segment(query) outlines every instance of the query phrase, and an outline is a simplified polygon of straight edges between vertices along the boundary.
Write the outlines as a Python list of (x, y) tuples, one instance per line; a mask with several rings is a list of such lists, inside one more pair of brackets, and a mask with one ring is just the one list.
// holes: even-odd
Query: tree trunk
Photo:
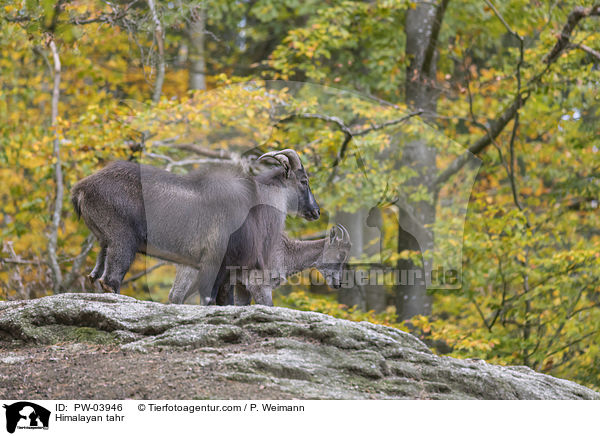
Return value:
[(157, 12), (154, 0), (147, 0), (148, 5), (151, 13), (155, 28), (155, 37), (158, 49), (157, 72), (152, 99), (154, 103), (159, 103), (164, 82), (166, 65), (165, 65), (164, 40), (165, 36), (162, 24)]
[[(379, 270), (382, 268), (382, 255), (381, 251), (382, 247), (381, 241), (383, 237), (383, 224), (380, 210), (376, 207), (370, 210), (362, 209), (363, 239), (364, 253), (370, 257), (375, 256), (374, 264), (372, 269)], [(369, 283), (363, 286), (367, 310), (372, 310), (377, 313), (385, 310), (387, 306), (385, 287), (383, 285), (371, 280), (378, 280), (376, 273), (372, 270)]]
[[(342, 212), (338, 212), (335, 218), (335, 222), (343, 225), (348, 231), (351, 236), (352, 244), (351, 250), (349, 256), (352, 258), (360, 258), (363, 253), (363, 220), (361, 210), (354, 213)], [(359, 310), (366, 310), (366, 300), (364, 294), (364, 289), (355, 283), (351, 287), (343, 285), (339, 290), (338, 297), (339, 302), (349, 307), (357, 306)], [(348, 263), (349, 274), (355, 275), (356, 267)]]
[[(448, 0), (442, 0), (438, 6), (430, 2), (419, 2), (414, 10), (409, 8), (406, 14), (405, 30), (406, 34), (406, 55), (411, 60), (406, 73), (405, 96), (407, 105), (412, 108), (424, 110), (424, 118), (432, 120), (437, 110), (438, 91), (435, 86), (436, 63), (437, 59), (436, 48), (438, 34)], [(417, 275), (414, 280), (398, 286), (396, 291), (397, 299), (397, 311), (399, 319), (405, 320), (419, 314), (431, 314), (432, 297), (427, 294), (426, 282), (432, 268), (430, 256), (425, 256), (422, 268), (407, 260), (398, 261), (398, 269), (415, 271)], [(419, 250), (423, 253), (434, 248), (434, 241), (431, 229), (435, 219), (435, 201), (431, 202), (423, 201), (413, 205), (412, 215), (418, 219), (418, 223), (413, 222), (400, 204), (399, 223), (398, 251), (409, 250)], [(402, 165), (413, 167), (420, 174), (411, 183), (425, 185), (435, 200), (436, 150), (424, 141), (417, 140), (405, 145), (403, 152)], [(421, 279), (417, 278), (420, 272)]]
[(206, 74), (205, 51), (205, 23), (206, 17), (204, 9), (198, 8), (192, 15), (188, 25), (189, 53), (189, 90), (206, 90)]
[[(380, 253), (381, 226), (368, 222), (370, 211), (366, 209), (361, 209), (353, 213), (339, 212), (336, 216), (336, 222), (345, 226), (351, 236), (352, 242), (350, 257), (359, 258), (364, 255), (375, 256)], [(375, 274), (370, 274), (366, 276), (367, 283), (358, 284), (356, 280), (358, 279), (357, 270), (364, 269), (367, 273), (374, 268), (380, 268), (381, 261), (380, 256), (375, 265), (362, 267), (349, 265), (350, 273), (354, 275), (354, 287), (342, 287), (339, 292), (338, 301), (350, 307), (355, 306), (362, 310), (372, 310), (380, 312), (386, 309), (386, 299), (384, 284), (370, 283)]]

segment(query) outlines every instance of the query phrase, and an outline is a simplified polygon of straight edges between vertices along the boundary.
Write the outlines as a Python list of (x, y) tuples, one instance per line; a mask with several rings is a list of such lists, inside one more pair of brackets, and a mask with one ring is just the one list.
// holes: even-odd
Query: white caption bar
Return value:
[(591, 431), (597, 432), (597, 418), (598, 402), (590, 401), (388, 401), (229, 401), (217, 400), (187, 401), (183, 400), (163, 401), (146, 400), (105, 401), (69, 400), (60, 401), (30, 400), (0, 400), (5, 407), (0, 415), (0, 434), (14, 434), (18, 436), (83, 435), (127, 435), (141, 434), (145, 436), (179, 434), (215, 435), (228, 434), (250, 435), (255, 434), (266, 435), (369, 435), (402, 434), (435, 435), (471, 435), (542, 434), (546, 435), (587, 434)]

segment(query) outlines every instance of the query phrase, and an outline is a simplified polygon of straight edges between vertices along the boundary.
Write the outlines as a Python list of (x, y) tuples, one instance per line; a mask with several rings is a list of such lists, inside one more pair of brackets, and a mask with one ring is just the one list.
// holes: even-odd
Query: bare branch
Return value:
[[(199, 155), (208, 157), (216, 159), (232, 159), (233, 155), (229, 152), (225, 150), (214, 150), (190, 143), (175, 143), (171, 144), (167, 144), (171, 147), (180, 149), (192, 152)], [(156, 141), (154, 144), (156, 145)]]
[[(56, 15), (54, 27), (55, 26), (66, 23), (73, 25), (85, 25), (97, 23), (105, 23), (113, 25), (120, 24), (121, 20), (126, 28), (127, 23), (124, 21), (130, 8), (140, 0), (134, 0), (129, 3), (122, 6), (107, 2), (113, 9), (110, 13), (103, 12), (93, 18), (87, 14), (72, 17), (68, 20), (62, 21), (58, 19), (58, 15)], [(5, 21), (13, 23), (20, 23), (34, 21), (43, 21), (45, 17), (41, 16), (20, 15), (12, 17), (8, 15), (4, 17)]]
[(161, 267), (170, 264), (167, 262), (160, 262), (155, 265), (149, 268), (147, 268), (143, 271), (130, 277), (122, 282), (122, 286), (133, 282), (145, 276), (155, 270)]
[(424, 110), (417, 110), (397, 119), (386, 121), (380, 124), (373, 124), (369, 127), (361, 130), (353, 130), (352, 127), (346, 125), (343, 120), (335, 116), (329, 116), (321, 114), (307, 113), (302, 113), (292, 114), (278, 121), (276, 124), (285, 123), (297, 118), (304, 119), (317, 119), (334, 124), (344, 133), (345, 138), (339, 150), (337, 160), (334, 165), (335, 167), (344, 156), (348, 144), (353, 137), (365, 135), (373, 131), (379, 130), (405, 122), (411, 118), (422, 114)]
[(154, 159), (158, 159), (163, 160), (169, 163), (175, 162), (173, 161), (175, 160), (166, 155), (155, 153), (148, 152), (144, 152), (144, 155)]
[(371, 127), (360, 130), (354, 130), (345, 124), (343, 120), (335, 116), (329, 116), (321, 114), (307, 113), (295, 113), (281, 119), (276, 123), (274, 127), (281, 123), (285, 123), (297, 118), (304, 119), (318, 119), (336, 125), (344, 134), (344, 138), (336, 157), (332, 165), (332, 170), (329, 177), (329, 183), (336, 177), (336, 170), (339, 164), (345, 155), (348, 146), (353, 137), (365, 135), (373, 131), (380, 130), (390, 126), (402, 123), (415, 116), (422, 114), (424, 110), (417, 110), (397, 119), (387, 121), (377, 125), (372, 124)]
[(164, 168), (168, 171), (172, 171), (173, 168), (176, 167), (191, 165), (211, 163), (220, 162), (220, 161), (213, 159), (183, 159), (185, 160), (177, 161), (172, 161)]
[(600, 3), (592, 7), (586, 8), (579, 6), (574, 8), (568, 17), (566, 22), (556, 43), (546, 58), (544, 62), (550, 64), (554, 62), (564, 50), (568, 47), (573, 30), (582, 19), (591, 16), (600, 16)]
[(71, 269), (65, 277), (61, 286), (62, 289), (69, 289), (73, 282), (77, 277), (84, 263), (87, 256), (93, 247), (95, 238), (91, 233), (84, 241), (82, 246), (81, 251), (75, 258), (72, 265)]
[[(519, 122), (519, 108), (517, 108), (514, 118), (513, 126), (509, 146), (509, 163), (505, 166), (510, 183), (514, 202), (518, 209), (522, 211), (523, 209), (518, 198), (518, 195), (514, 171), (514, 148)], [(516, 67), (517, 89), (516, 94), (521, 95), (522, 80), (521, 77), (521, 69), (524, 62), (524, 38), (515, 31), (514, 31), (498, 10), (491, 2), (490, 0), (485, 0), (486, 4), (491, 8), (510, 34), (518, 40), (519, 44), (519, 60)], [(499, 146), (497, 150), (501, 153)]]
[(436, 179), (435, 184), (438, 186), (446, 182), (453, 175), (457, 172), (470, 160), (472, 155), (478, 154), (491, 144), (494, 139), (500, 134), (509, 122), (513, 119), (519, 108), (523, 106), (527, 98), (519, 95), (508, 108), (503, 111), (497, 119), (491, 122), (486, 134), (481, 137), (470, 146), (469, 145), (468, 151), (456, 158)]
[(4, 17), (7, 22), (11, 22), (15, 23), (26, 22), (33, 20), (32, 19), (30, 16), (26, 15), (22, 16), (20, 16), (12, 17), (6, 16)]
[(371, 131), (380, 130), (393, 125), (400, 124), (404, 122), (413, 117), (418, 116), (425, 112), (422, 110), (416, 110), (400, 118), (387, 121), (377, 125), (373, 125), (370, 127), (363, 130), (353, 132), (351, 136), (361, 136), (370, 133)]
[(55, 294), (61, 291), (62, 274), (57, 257), (57, 249), (58, 231), (60, 226), (63, 194), (63, 185), (62, 168), (60, 154), (60, 147), (57, 122), (58, 114), (58, 105), (60, 96), (61, 66), (59, 54), (54, 40), (51, 39), (49, 45), (52, 53), (54, 65), (53, 73), (54, 79), (52, 97), (51, 124), (53, 128), (53, 133), (55, 137), (53, 143), (53, 153), (55, 161), (55, 177), (56, 189), (54, 209), (48, 243), (48, 249), (49, 263), (53, 278), (53, 290)]
[(320, 120), (337, 125), (340, 130), (347, 136), (353, 136), (353, 134), (349, 127), (345, 124), (343, 120), (338, 117), (334, 116), (329, 116), (320, 114), (306, 113), (295, 113), (288, 116), (277, 121), (276, 125), (277, 124), (285, 123), (297, 118), (306, 119), (316, 119)]
[[(15, 267), (16, 271), (15, 280), (17, 289), (16, 290), (18, 294), (21, 298), (25, 299), (28, 297), (25, 286), (23, 283), (21, 275), (21, 271), (18, 264), (31, 263), (35, 264), (35, 262), (24, 261), (20, 261), (20, 257), (16, 253), (13, 246), (13, 241), (4, 241), (2, 251), (11, 254), (12, 258), (11, 260), (18, 262), (17, 266)], [(0, 258), (0, 265), (2, 265), (2, 261)]]
[(38, 261), (24, 260), (17, 258), (16, 259), (12, 258), (0, 258), (0, 264), (7, 263), (5, 264), (25, 265), (29, 265), (34, 264), (36, 265), (40, 263)]
[(552, 351), (547, 354), (546, 354), (544, 358), (546, 359), (553, 355), (571, 347), (589, 337), (600, 333), (600, 330), (595, 330), (593, 331), (581, 336), (577, 339), (570, 342), (563, 346)]
[(175, 160), (169, 156), (160, 154), (154, 153), (145, 152), (144, 155), (151, 158), (163, 160), (167, 162), (167, 164), (164, 169), (171, 172), (174, 167), (178, 167), (190, 165), (212, 163), (217, 163), (222, 162), (222, 160), (209, 158), (203, 159), (186, 159), (179, 161)]
[(570, 48), (577, 48), (594, 57), (599, 61), (600, 61), (600, 52), (597, 51), (588, 46), (587, 45), (574, 43), (569, 45)]
[(504, 18), (500, 13), (496, 7), (492, 4), (490, 0), (485, 0), (486, 4), (492, 9), (497, 17), (502, 23), (511, 35), (515, 36), (518, 39), (522, 41), (523, 39), (518, 33), (514, 31)]

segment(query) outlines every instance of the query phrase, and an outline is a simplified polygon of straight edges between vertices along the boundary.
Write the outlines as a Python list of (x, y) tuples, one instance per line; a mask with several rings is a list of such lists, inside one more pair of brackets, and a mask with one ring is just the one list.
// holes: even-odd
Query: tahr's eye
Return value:
[(302, 181), (301, 179), (301, 184), (304, 186), (308, 186), (308, 180), (304, 179)]

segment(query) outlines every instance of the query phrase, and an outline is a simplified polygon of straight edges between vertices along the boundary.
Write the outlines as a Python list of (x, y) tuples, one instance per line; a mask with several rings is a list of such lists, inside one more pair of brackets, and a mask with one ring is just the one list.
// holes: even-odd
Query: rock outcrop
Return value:
[[(0, 352), (0, 374), (10, 366), (27, 364), (27, 349), (69, 344), (94, 344), (131, 355), (141, 362), (152, 353), (164, 351), (164, 364), (168, 369), (168, 359), (184, 356), (186, 365), (202, 369), (204, 376), (216, 384), (231, 382), (254, 385), (269, 392), (282, 392), (281, 398), (377, 399), (600, 399), (598, 393), (572, 382), (537, 373), (526, 367), (502, 367), (479, 360), (462, 360), (434, 355), (418, 338), (396, 329), (364, 322), (356, 323), (317, 313), (297, 311), (279, 307), (213, 307), (159, 304), (113, 294), (63, 294), (33, 300), (0, 303)], [(61, 364), (69, 377), (69, 359)], [(119, 393), (114, 398), (137, 394)], [(103, 390), (103, 399), (112, 395)], [(229, 398), (225, 392), (215, 397)], [(34, 393), (21, 390), (26, 397)]]

